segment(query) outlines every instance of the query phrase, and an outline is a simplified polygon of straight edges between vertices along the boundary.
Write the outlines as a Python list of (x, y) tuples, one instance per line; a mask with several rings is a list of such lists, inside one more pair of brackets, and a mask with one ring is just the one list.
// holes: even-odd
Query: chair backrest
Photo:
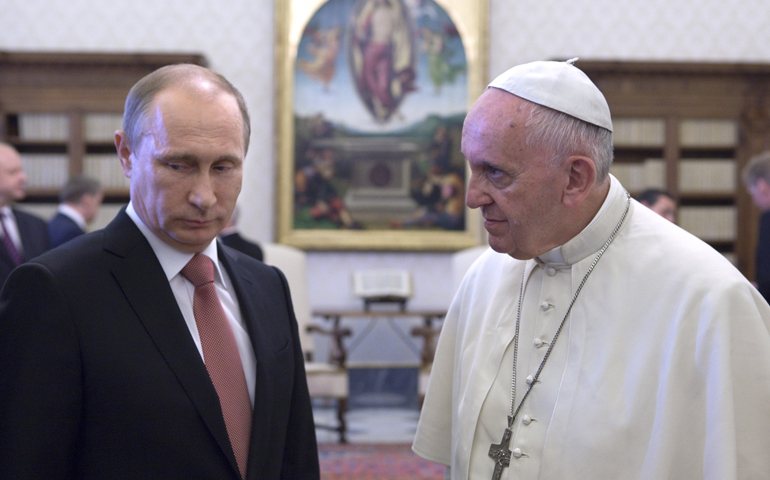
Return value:
[(489, 248), (488, 245), (473, 247), (461, 250), (452, 255), (451, 262), (452, 286), (452, 298), (456, 294), (462, 280), (472, 264), (478, 258)]
[(309, 298), (308, 282), (306, 260), (306, 253), (298, 248), (279, 244), (263, 244), (264, 263), (279, 268), (286, 276), (291, 292), (293, 305), (299, 328), (299, 335), (303, 353), (314, 352), (312, 336), (306, 330), (311, 321), (312, 315)]

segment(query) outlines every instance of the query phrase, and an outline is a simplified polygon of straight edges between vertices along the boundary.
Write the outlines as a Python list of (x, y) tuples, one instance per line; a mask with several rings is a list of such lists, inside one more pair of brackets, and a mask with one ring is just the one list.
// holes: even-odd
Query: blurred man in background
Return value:
[(676, 217), (677, 203), (674, 197), (669, 192), (659, 189), (646, 189), (637, 196), (636, 200), (668, 220), (676, 224)]
[(754, 203), (762, 212), (760, 219), (758, 238), (755, 260), (755, 285), (766, 300), (770, 301), (770, 151), (766, 151), (750, 159), (742, 174), (744, 183), (751, 196)]
[(256, 259), (262, 262), (264, 256), (261, 247), (256, 243), (246, 239), (239, 234), (237, 226), (239, 217), (239, 208), (237, 204), (228, 223), (220, 233), (219, 237), (223, 244), (235, 249)]
[(20, 264), (43, 253), (51, 247), (45, 221), (35, 216), (13, 208), (13, 204), (25, 197), (27, 177), (24, 171), (20, 155), (10, 144), (0, 143), (0, 208), (2, 244), (0, 248), (0, 286), (4, 283), (11, 271)]
[(103, 194), (99, 181), (86, 176), (75, 176), (70, 178), (60, 192), (60, 203), (56, 214), (48, 223), (48, 231), (52, 247), (56, 247), (86, 232), (87, 225), (91, 223), (97, 215), (103, 199)]

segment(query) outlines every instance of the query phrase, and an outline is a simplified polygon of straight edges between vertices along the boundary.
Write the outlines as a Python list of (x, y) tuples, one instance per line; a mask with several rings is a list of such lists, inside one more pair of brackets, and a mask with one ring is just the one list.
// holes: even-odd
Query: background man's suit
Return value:
[[(106, 229), (77, 238), (13, 273), (0, 298), (0, 360), (15, 367), (0, 369), (0, 478), (155, 479), (236, 479), (240, 478), (215, 390), (152, 247), (123, 210)], [(247, 479), (298, 479), (319, 478), (317, 448), (298, 332), (285, 277), (277, 270), (226, 247), (220, 246), (218, 255), (232, 281), (256, 357), (256, 391)], [(33, 431), (46, 434), (39, 445), (30, 445), (18, 439)], [(33, 343), (7, 340), (35, 336), (34, 348), (25, 350), (20, 346)], [(50, 424), (51, 413), (41, 414), (43, 408), (54, 408), (57, 421)], [(28, 378), (28, 372), (42, 372), (42, 378)], [(8, 304), (9, 297), (23, 300)]]
[(770, 210), (762, 214), (760, 218), (758, 241), (756, 252), (756, 270), (755, 275), (757, 288), (766, 301), (770, 302)]
[(259, 245), (244, 238), (237, 232), (234, 232), (229, 234), (223, 235), (219, 239), (226, 245), (250, 256), (258, 260), (263, 261), (263, 251)]
[(57, 213), (54, 217), (50, 219), (47, 225), (49, 235), (52, 247), (56, 247), (76, 237), (86, 233), (72, 218), (62, 213)]
[[(24, 261), (29, 260), (43, 253), (51, 248), (46, 222), (35, 216), (16, 209), (12, 209), (14, 215), (21, 240), (23, 249), (22, 257)], [(4, 283), (6, 279), (15, 266), (8, 251), (2, 242), (0, 242), (0, 287)]]

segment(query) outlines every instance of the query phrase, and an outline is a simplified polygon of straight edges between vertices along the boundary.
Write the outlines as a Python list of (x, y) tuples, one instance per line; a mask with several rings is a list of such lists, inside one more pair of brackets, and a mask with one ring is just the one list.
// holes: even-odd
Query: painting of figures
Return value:
[(317, 232), (321, 237), (342, 231), (365, 240), (372, 235), (399, 239), (395, 245), (409, 245), (409, 238), (421, 233), (452, 232), (468, 237), (468, 214), (464, 201), (467, 173), (460, 147), (463, 120), (471, 102), (469, 84), (471, 70), (463, 35), (446, 8), (433, 0), (327, 0), (319, 6), (301, 27), (291, 68), (292, 78), (291, 116), (290, 181), (283, 184), (291, 189), (289, 223), (284, 230), (299, 234)]

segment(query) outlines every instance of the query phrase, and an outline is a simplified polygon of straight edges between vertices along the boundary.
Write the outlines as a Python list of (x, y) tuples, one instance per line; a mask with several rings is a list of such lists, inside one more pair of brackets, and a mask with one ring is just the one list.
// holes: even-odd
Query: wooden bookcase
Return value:
[(754, 155), (770, 148), (770, 64), (743, 64), (589, 61), (579, 60), (576, 65), (592, 79), (607, 98), (615, 125), (615, 171), (626, 176), (626, 185), (632, 195), (647, 187), (659, 187), (669, 191), (680, 200), (678, 223), (728, 256), (749, 279), (753, 279), (759, 212), (741, 182), (740, 174), (747, 161)]
[(98, 178), (104, 186), (106, 201), (125, 203), (128, 199), (128, 184), (121, 175), (113, 141), (113, 132), (120, 128), (126, 95), (135, 82), (145, 75), (164, 65), (182, 63), (206, 64), (205, 58), (197, 54), (125, 54), (0, 52), (0, 140), (14, 145), (22, 155), (27, 173), (30, 178), (25, 202), (56, 202), (59, 189), (70, 175), (85, 173)]

